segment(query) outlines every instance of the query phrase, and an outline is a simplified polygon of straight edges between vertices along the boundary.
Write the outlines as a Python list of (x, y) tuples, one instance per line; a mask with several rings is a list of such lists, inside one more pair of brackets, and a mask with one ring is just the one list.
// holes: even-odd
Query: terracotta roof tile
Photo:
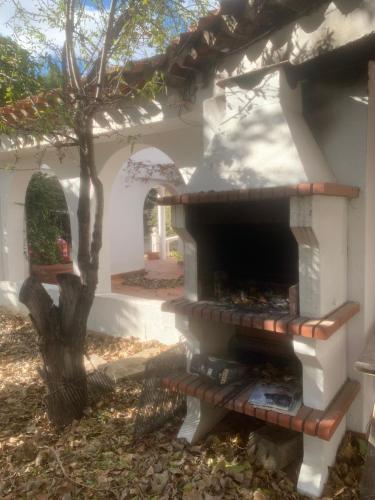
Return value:
[[(253, 39), (269, 32), (270, 28), (276, 29), (305, 13), (307, 8), (313, 9), (325, 2), (321, 0), (254, 0), (250, 2), (246, 0), (221, 0), (219, 9), (199, 19), (197, 23), (187, 32), (182, 34), (171, 42), (165, 53), (146, 59), (134, 62), (131, 67), (123, 70), (123, 74), (128, 84), (122, 88), (122, 92), (126, 95), (132, 92), (134, 88), (140, 88), (151, 78), (155, 71), (161, 71), (165, 73), (168, 86), (179, 88), (184, 87), (188, 81), (195, 77), (196, 72), (202, 70), (207, 71), (215, 65), (220, 57), (224, 57), (228, 52), (249, 44)], [(26, 110), (28, 118), (32, 119), (36, 117), (36, 107), (51, 104), (60, 97), (60, 91), (56, 90), (46, 94), (22, 100), (13, 105), (0, 108), (0, 120), (5, 124), (14, 125), (18, 118), (17, 110)]]

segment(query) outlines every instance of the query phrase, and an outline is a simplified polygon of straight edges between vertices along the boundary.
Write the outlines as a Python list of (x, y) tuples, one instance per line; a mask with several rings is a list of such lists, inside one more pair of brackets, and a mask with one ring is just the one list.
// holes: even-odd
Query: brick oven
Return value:
[[(348, 379), (346, 337), (346, 324), (359, 310), (359, 304), (348, 300), (347, 289), (348, 204), (359, 195), (359, 188), (337, 184), (332, 178), (302, 116), (298, 90), (289, 87), (281, 72), (271, 82), (280, 84), (280, 91), (273, 95), (273, 115), (282, 144), (267, 145), (268, 166), (278, 158), (269, 149), (282, 149), (282, 163), (289, 166), (287, 175), (279, 165), (272, 173), (274, 183), (254, 182), (247, 188), (189, 193), (162, 199), (160, 203), (172, 205), (172, 223), (185, 244), (185, 297), (163, 304), (164, 310), (175, 313), (178, 328), (188, 340), (189, 350), (186, 374), (164, 378), (164, 384), (187, 395), (187, 414), (178, 436), (194, 443), (211, 429), (229, 411), (235, 411), (303, 434), (303, 458), (298, 481), (299, 492), (314, 496), (320, 495), (346, 427), (346, 414), (359, 389), (359, 383)], [(293, 367), (302, 384), (302, 405), (296, 415), (258, 408), (248, 402), (254, 383), (221, 386), (190, 372), (190, 361), (194, 353), (225, 357), (229, 353), (235, 341), (244, 348), (240, 361), (254, 365), (259, 361), (280, 359)], [(253, 141), (251, 158), (264, 163), (264, 146)], [(247, 116), (248, 124), (260, 117), (258, 107), (256, 117)], [(298, 180), (293, 184), (283, 182), (285, 178)]]

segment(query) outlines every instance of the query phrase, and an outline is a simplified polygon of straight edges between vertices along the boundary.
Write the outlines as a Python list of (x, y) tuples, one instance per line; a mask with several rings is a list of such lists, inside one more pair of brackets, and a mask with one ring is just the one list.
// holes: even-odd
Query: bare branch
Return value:
[(66, 63), (66, 68), (68, 73), (69, 79), (69, 85), (80, 93), (83, 91), (80, 72), (78, 66), (75, 53), (74, 46), (74, 20), (75, 4), (75, 0), (66, 0), (66, 20), (65, 27), (66, 45), (65, 49)]
[(100, 62), (97, 85), (95, 95), (96, 100), (100, 99), (103, 92), (103, 88), (104, 80), (106, 76), (106, 68), (108, 61), (108, 52), (113, 39), (112, 36), (113, 25), (116, 6), (117, 4), (117, 0), (111, 0), (111, 4), (110, 9), (107, 26)]

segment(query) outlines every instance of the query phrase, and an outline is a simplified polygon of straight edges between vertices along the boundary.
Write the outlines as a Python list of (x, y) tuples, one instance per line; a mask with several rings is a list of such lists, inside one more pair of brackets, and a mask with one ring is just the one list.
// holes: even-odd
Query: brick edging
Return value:
[(231, 385), (221, 386), (207, 380), (197, 375), (184, 373), (165, 377), (162, 381), (163, 385), (171, 390), (179, 392), (200, 399), (217, 406), (222, 406), (232, 411), (245, 414), (282, 427), (313, 436), (329, 441), (350, 407), (360, 389), (360, 384), (356, 381), (347, 380), (340, 389), (326, 410), (318, 410), (302, 405), (297, 414), (293, 416), (271, 410), (256, 407), (247, 402), (253, 387), (252, 383), (245, 387), (231, 399), (226, 400), (226, 395), (231, 391)]
[(326, 340), (343, 325), (359, 312), (360, 308), (359, 304), (355, 302), (347, 302), (322, 318), (314, 319), (304, 317), (284, 315), (257, 314), (243, 311), (236, 307), (230, 308), (226, 306), (221, 306), (217, 303), (211, 303), (203, 301), (196, 302), (183, 298), (179, 298), (163, 303), (162, 310), (166, 312), (171, 312), (208, 321), (212, 321), (237, 326), (252, 328), (282, 335), (294, 335), (322, 340)]
[(187, 193), (179, 195), (163, 197), (157, 200), (159, 205), (176, 205), (181, 204), (185, 205), (192, 204), (239, 202), (264, 199), (288, 198), (294, 196), (306, 196), (317, 195), (345, 197), (351, 199), (359, 196), (359, 188), (351, 186), (333, 183), (299, 183), (301, 184), (273, 187), (253, 188), (236, 190), (220, 191), (212, 191), (191, 193)]

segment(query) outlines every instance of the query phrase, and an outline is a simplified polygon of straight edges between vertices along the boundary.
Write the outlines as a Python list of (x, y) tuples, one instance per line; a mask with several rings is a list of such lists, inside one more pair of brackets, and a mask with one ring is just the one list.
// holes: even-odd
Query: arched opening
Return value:
[(145, 148), (132, 156), (120, 171), (113, 185), (111, 196), (111, 258), (112, 292), (147, 298), (163, 299), (181, 295), (183, 282), (183, 244), (172, 228), (170, 207), (157, 206), (157, 197), (180, 192), (184, 184), (179, 170), (170, 158), (157, 148)]
[(64, 192), (58, 179), (47, 166), (43, 166), (40, 171), (34, 174), (31, 178), (26, 192), (25, 203), (26, 247), (26, 253), (28, 257), (30, 274), (37, 276), (41, 282), (52, 284), (58, 283), (56, 277), (58, 273), (73, 272), (73, 265), (71, 261), (71, 245), (72, 241), (69, 214)]
[(146, 261), (153, 260), (168, 260), (181, 263), (183, 262), (183, 250), (181, 247), (181, 241), (172, 226), (171, 206), (158, 206), (158, 198), (175, 193), (164, 186), (158, 186), (150, 189), (145, 198), (143, 210), (144, 246), (144, 256)]

